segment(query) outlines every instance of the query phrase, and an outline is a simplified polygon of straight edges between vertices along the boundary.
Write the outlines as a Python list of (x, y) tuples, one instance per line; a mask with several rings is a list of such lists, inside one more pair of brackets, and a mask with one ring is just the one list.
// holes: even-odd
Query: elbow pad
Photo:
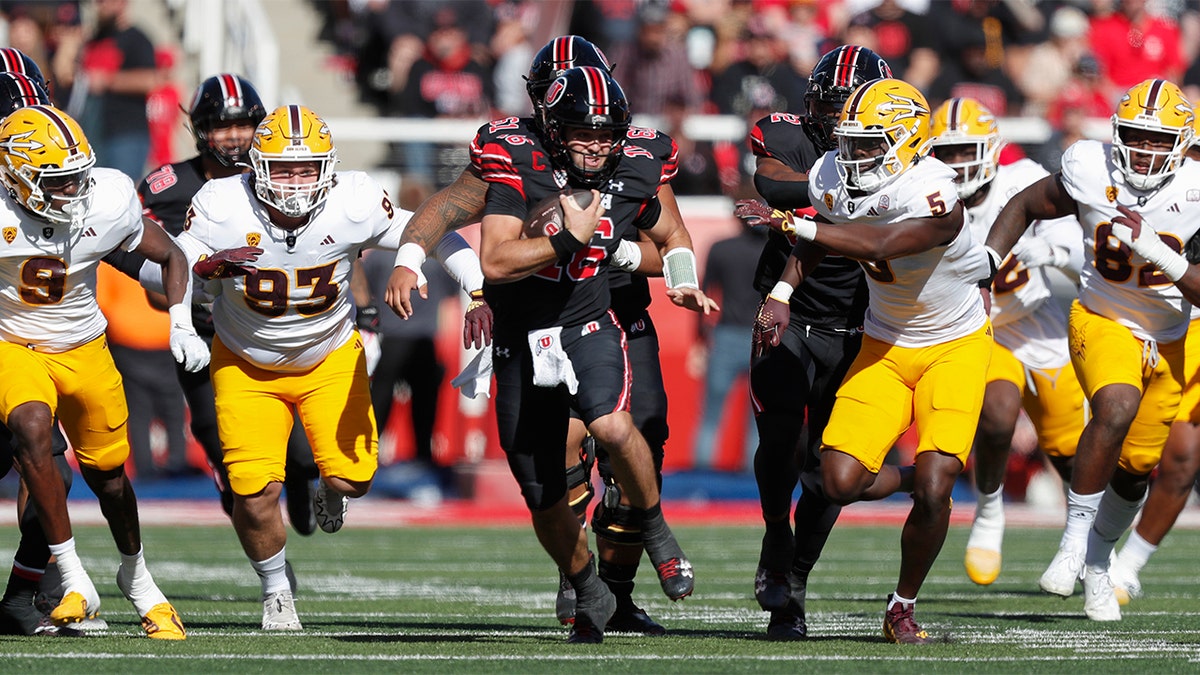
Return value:
[(776, 209), (793, 210), (811, 206), (808, 190), (808, 181), (780, 181), (755, 174), (754, 183), (757, 190), (770, 206)]

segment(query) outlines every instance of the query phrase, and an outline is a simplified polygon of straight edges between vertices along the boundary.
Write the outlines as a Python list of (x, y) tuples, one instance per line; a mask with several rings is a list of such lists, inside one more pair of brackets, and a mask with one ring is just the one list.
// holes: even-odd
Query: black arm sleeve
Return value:
[(662, 206), (656, 195), (645, 202), (634, 223), (635, 227), (641, 230), (645, 230), (653, 228), (657, 223), (661, 214)]
[(755, 188), (772, 208), (784, 210), (791, 210), (811, 206), (808, 191), (808, 181), (780, 181), (764, 177), (757, 174), (754, 177)]
[(103, 261), (135, 281), (139, 281), (140, 270), (143, 264), (148, 259), (138, 253), (125, 251), (120, 249), (116, 249), (103, 257)]

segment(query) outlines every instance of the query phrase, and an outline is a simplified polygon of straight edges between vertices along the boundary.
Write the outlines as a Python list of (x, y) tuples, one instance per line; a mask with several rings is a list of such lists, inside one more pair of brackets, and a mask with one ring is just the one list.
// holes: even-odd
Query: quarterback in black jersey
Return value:
[[(605, 451), (597, 451), (581, 420), (573, 414), (566, 449), (567, 483), (571, 505), (581, 522), (585, 522), (591, 496), (591, 465), (596, 462), (605, 485), (604, 498), (596, 505), (592, 523), (597, 532), (599, 575), (617, 597), (617, 610), (607, 625), (610, 630), (660, 635), (666, 631), (632, 601), (633, 581), (641, 554), (641, 531), (631, 523), (633, 513), (614, 476)], [(626, 335), (627, 357), (634, 374), (630, 397), (631, 415), (651, 448), (660, 486), (663, 449), (667, 438), (666, 397), (658, 354), (657, 333), (646, 309), (650, 303), (649, 286), (643, 275), (662, 274), (662, 262), (655, 245), (639, 241), (637, 228), (628, 228), (615, 263), (607, 267), (612, 307)], [(388, 304), (402, 317), (412, 311), (407, 298), (416, 285), (415, 268), (445, 233), (481, 219), (488, 183), (481, 178), (480, 168), (473, 165), (465, 168), (457, 180), (420, 205), (407, 224), (387, 294)], [(522, 133), (541, 133), (545, 96), (552, 82), (569, 67), (592, 66), (610, 70), (607, 60), (597, 47), (581, 37), (570, 35), (551, 39), (533, 58), (526, 84), (535, 111), (532, 118), (504, 120), (500, 126), (523, 129)], [(671, 137), (648, 129), (630, 128), (625, 142), (640, 147), (662, 162), (657, 198), (663, 207), (660, 218), (674, 219), (682, 228), (682, 219), (668, 180), (675, 174), (677, 149)], [(575, 613), (575, 593), (565, 575), (561, 578), (555, 612), (562, 623), (572, 623)], [(413, 253), (417, 257), (405, 262), (405, 253)]]
[[(186, 213), (193, 197), (208, 180), (241, 174), (247, 167), (245, 163), (255, 129), (267, 113), (258, 94), (250, 82), (234, 74), (219, 74), (206, 79), (197, 88), (189, 109), (189, 119), (199, 154), (187, 160), (161, 166), (147, 175), (137, 187), (146, 216), (154, 220), (174, 237), (183, 232)], [(192, 435), (200, 442), (212, 467), (222, 506), (228, 516), (232, 514), (233, 498), (230, 490), (217, 428), (214, 395), (208, 369), (190, 373), (178, 366), (177, 374), (190, 410)], [(296, 425), (289, 440), (286, 491), (289, 518), (295, 530), (302, 535), (312, 534), (317, 529), (311, 506), (313, 484), (318, 472), (301, 425)], [(207, 306), (193, 304), (193, 324), (211, 348), (213, 333), (211, 314)]]
[[(752, 404), (760, 439), (753, 464), (766, 528), (755, 579), (755, 596), (761, 607), (771, 613), (767, 634), (771, 640), (796, 640), (806, 638), (805, 593), (808, 576), (820, 555), (841, 509), (825, 497), (820, 483), (819, 447), (839, 386), (859, 350), (862, 337), (861, 327), (868, 300), (866, 282), (859, 262), (828, 254), (789, 298), (793, 319), (775, 349), (753, 356), (750, 378)], [(751, 223), (772, 226), (756, 272), (755, 287), (765, 298), (778, 280), (796, 241), (789, 232), (787, 212), (808, 207), (807, 172), (820, 156), (836, 147), (832, 132), (842, 106), (854, 89), (866, 81), (892, 75), (885, 61), (869, 49), (845, 44), (823, 55), (810, 76), (805, 95), (805, 115), (777, 111), (761, 119), (751, 131), (750, 144), (758, 162), (754, 182), (770, 208), (758, 202), (738, 202), (737, 215)], [(798, 481), (804, 486), (794, 512), (795, 532), (790, 525), (791, 498)]]
[[(549, 86), (540, 134), (519, 119), (499, 120), (483, 127), (472, 145), (472, 158), (480, 176), (489, 183), (481, 234), (481, 260), (485, 277), (484, 292), (495, 316), (493, 348), (497, 387), (496, 410), (501, 442), (530, 511), (540, 541), (576, 590), (577, 606), (569, 642), (599, 642), (616, 603), (611, 591), (597, 579), (584, 533), (568, 503), (562, 449), (566, 442), (569, 408), (577, 411), (598, 443), (608, 450), (616, 476), (630, 503), (630, 521), (642, 528), (644, 545), (667, 596), (675, 600), (692, 593), (692, 570), (662, 517), (656, 474), (647, 444), (629, 415), (630, 375), (625, 349), (625, 336), (613, 313), (606, 269), (628, 231), (641, 229), (661, 248), (671, 301), (691, 309), (707, 311), (713, 304), (697, 289), (694, 256), (686, 245), (686, 231), (673, 218), (663, 218), (657, 195), (665, 164), (629, 137), (629, 110), (622, 91), (604, 68), (584, 67), (567, 70)], [(589, 208), (582, 210), (564, 196), (565, 229), (546, 238), (523, 239), (523, 223), (533, 205), (568, 188), (597, 190)]]

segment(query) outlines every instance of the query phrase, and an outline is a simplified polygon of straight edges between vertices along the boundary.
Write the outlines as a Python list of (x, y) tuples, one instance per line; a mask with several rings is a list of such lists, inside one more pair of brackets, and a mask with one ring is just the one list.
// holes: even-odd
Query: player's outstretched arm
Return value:
[(754, 178), (754, 185), (759, 193), (771, 208), (789, 211), (810, 206), (811, 202), (808, 190), (808, 175), (792, 169), (778, 159), (760, 156), (757, 160)]
[(830, 252), (854, 259), (868, 261), (878, 261), (921, 252), (949, 243), (964, 225), (964, 209), (961, 203), (956, 203), (953, 209), (943, 215), (908, 219), (884, 226), (850, 221), (833, 225), (822, 219), (816, 220), (800, 217), (794, 219), (795, 227), (794, 232), (801, 242), (811, 242)]
[(417, 272), (426, 254), (449, 232), (479, 221), (486, 201), (487, 183), (477, 176), (469, 169), (464, 169), (455, 182), (440, 190), (420, 205), (408, 221), (401, 239), (396, 263), (385, 292), (385, 301), (400, 317), (407, 318), (412, 315), (411, 292), (419, 287), (422, 298), (427, 297), (425, 288), (419, 285)]
[(1076, 214), (1076, 204), (1063, 185), (1060, 173), (1043, 178), (1027, 187), (1012, 198), (998, 215), (989, 232), (985, 245), (994, 252), (1000, 261), (1007, 257), (1012, 248), (1031, 223), (1037, 220), (1047, 220)]

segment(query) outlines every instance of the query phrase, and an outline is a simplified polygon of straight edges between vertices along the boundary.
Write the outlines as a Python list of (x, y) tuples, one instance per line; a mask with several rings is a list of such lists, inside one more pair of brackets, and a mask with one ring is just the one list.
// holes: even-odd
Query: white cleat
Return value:
[(1085, 551), (1082, 547), (1077, 549), (1071, 548), (1060, 548), (1046, 570), (1040, 578), (1039, 586), (1043, 592), (1067, 598), (1074, 594), (1076, 583), (1083, 577)]
[(323, 479), (320, 479), (313, 497), (313, 510), (317, 523), (321, 530), (327, 533), (335, 533), (341, 529), (344, 523), (348, 507), (348, 498), (327, 486)]
[(1114, 593), (1120, 605), (1124, 606), (1134, 599), (1142, 598), (1143, 592), (1138, 572), (1121, 564), (1119, 557), (1110, 567), (1108, 575), (1113, 587)]
[(295, 609), (294, 600), (291, 591), (280, 591), (264, 595), (263, 607), (262, 629), (269, 631), (298, 631), (303, 629)]
[(1107, 571), (1098, 567), (1088, 566), (1085, 571), (1083, 582), (1085, 598), (1084, 610), (1089, 619), (1097, 621), (1118, 621), (1122, 619), (1120, 607)]

